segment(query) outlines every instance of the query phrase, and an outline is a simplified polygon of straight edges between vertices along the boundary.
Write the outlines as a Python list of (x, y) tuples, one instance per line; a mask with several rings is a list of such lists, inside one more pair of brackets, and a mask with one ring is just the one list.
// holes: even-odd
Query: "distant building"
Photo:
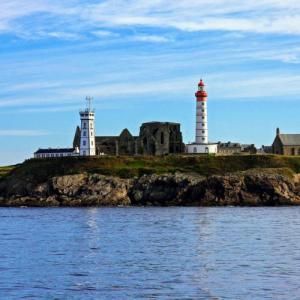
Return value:
[(225, 143), (219, 142), (218, 145), (218, 154), (225, 155), (247, 154), (256, 154), (257, 152), (257, 150), (254, 144), (243, 144), (231, 142), (227, 142)]
[(259, 149), (259, 153), (262, 154), (273, 154), (273, 148), (272, 146), (268, 146), (262, 145), (261, 149)]
[(240, 154), (242, 151), (242, 147), (240, 143), (236, 143), (230, 142), (223, 143), (219, 142), (218, 145), (218, 153), (224, 155), (229, 155)]
[(277, 128), (276, 132), (276, 136), (272, 145), (272, 149), (274, 154), (285, 155), (300, 155), (300, 134), (281, 134), (279, 128)]
[(242, 153), (247, 154), (257, 154), (257, 149), (255, 145), (253, 144), (241, 144), (241, 146), (242, 150), (241, 148)]
[[(180, 124), (167, 122), (151, 122), (147, 123), (143, 123), (141, 127), (139, 136), (133, 136), (128, 129), (124, 129), (119, 136), (95, 136), (96, 150), (96, 155), (155, 155), (164, 155), (180, 153), (184, 152), (184, 145), (182, 141), (182, 134), (180, 130)], [(82, 135), (80, 127), (77, 127), (74, 138), (73, 147), (77, 147), (81, 144), (80, 139)]]
[(198, 85), (198, 90), (195, 95), (196, 97), (196, 133), (195, 142), (190, 144), (186, 144), (186, 152), (192, 154), (213, 154), (217, 153), (218, 149), (217, 143), (209, 143), (208, 138), (208, 130), (207, 107), (207, 98), (208, 96), (205, 90), (205, 85), (202, 79), (201, 79)]
[(48, 158), (63, 157), (78, 156), (79, 154), (79, 148), (59, 148), (51, 149), (53, 148), (50, 148), (46, 149), (38, 149), (34, 154), (34, 158)]

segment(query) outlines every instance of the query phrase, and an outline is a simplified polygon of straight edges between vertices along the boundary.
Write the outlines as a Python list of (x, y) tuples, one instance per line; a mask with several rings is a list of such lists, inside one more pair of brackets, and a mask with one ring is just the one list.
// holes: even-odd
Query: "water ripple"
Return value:
[(0, 299), (49, 299), (53, 300), (84, 299), (210, 299), (214, 300), (229, 299), (299, 299), (300, 281), (300, 208), (296, 207), (268, 208), (177, 208), (114, 208), (74, 209), (70, 208), (36, 209), (28, 208), (24, 210), (9, 208), (0, 208)]

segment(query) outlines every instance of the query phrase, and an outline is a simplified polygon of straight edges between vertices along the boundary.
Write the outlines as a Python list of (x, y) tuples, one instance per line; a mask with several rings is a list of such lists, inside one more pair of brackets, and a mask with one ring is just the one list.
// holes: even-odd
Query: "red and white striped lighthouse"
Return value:
[(208, 96), (206, 91), (205, 90), (205, 85), (202, 79), (201, 79), (198, 85), (198, 90), (195, 95), (196, 97), (196, 137), (195, 142), (198, 144), (208, 144), (208, 133), (207, 112), (207, 98)]
[(218, 143), (212, 143), (208, 141), (208, 131), (207, 108), (207, 100), (208, 96), (205, 90), (205, 85), (202, 79), (201, 79), (198, 85), (198, 90), (195, 94), (196, 98), (196, 137), (195, 142), (186, 145), (186, 152), (196, 154), (213, 154), (217, 153), (218, 149)]

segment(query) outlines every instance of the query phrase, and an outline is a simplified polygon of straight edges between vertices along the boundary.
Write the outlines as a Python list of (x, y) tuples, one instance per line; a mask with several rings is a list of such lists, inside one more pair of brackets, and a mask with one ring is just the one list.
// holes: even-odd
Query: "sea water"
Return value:
[(178, 299), (300, 299), (300, 207), (264, 208), (172, 208), (4, 208), (0, 209), (0, 299)]

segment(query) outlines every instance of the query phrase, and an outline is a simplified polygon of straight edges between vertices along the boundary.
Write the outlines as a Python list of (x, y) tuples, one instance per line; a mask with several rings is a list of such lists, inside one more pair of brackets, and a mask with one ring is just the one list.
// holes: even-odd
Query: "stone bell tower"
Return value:
[(80, 156), (92, 156), (96, 155), (95, 134), (95, 111), (91, 107), (92, 98), (90, 97), (86, 97), (87, 105), (85, 109), (80, 111), (81, 126), (80, 147)]

